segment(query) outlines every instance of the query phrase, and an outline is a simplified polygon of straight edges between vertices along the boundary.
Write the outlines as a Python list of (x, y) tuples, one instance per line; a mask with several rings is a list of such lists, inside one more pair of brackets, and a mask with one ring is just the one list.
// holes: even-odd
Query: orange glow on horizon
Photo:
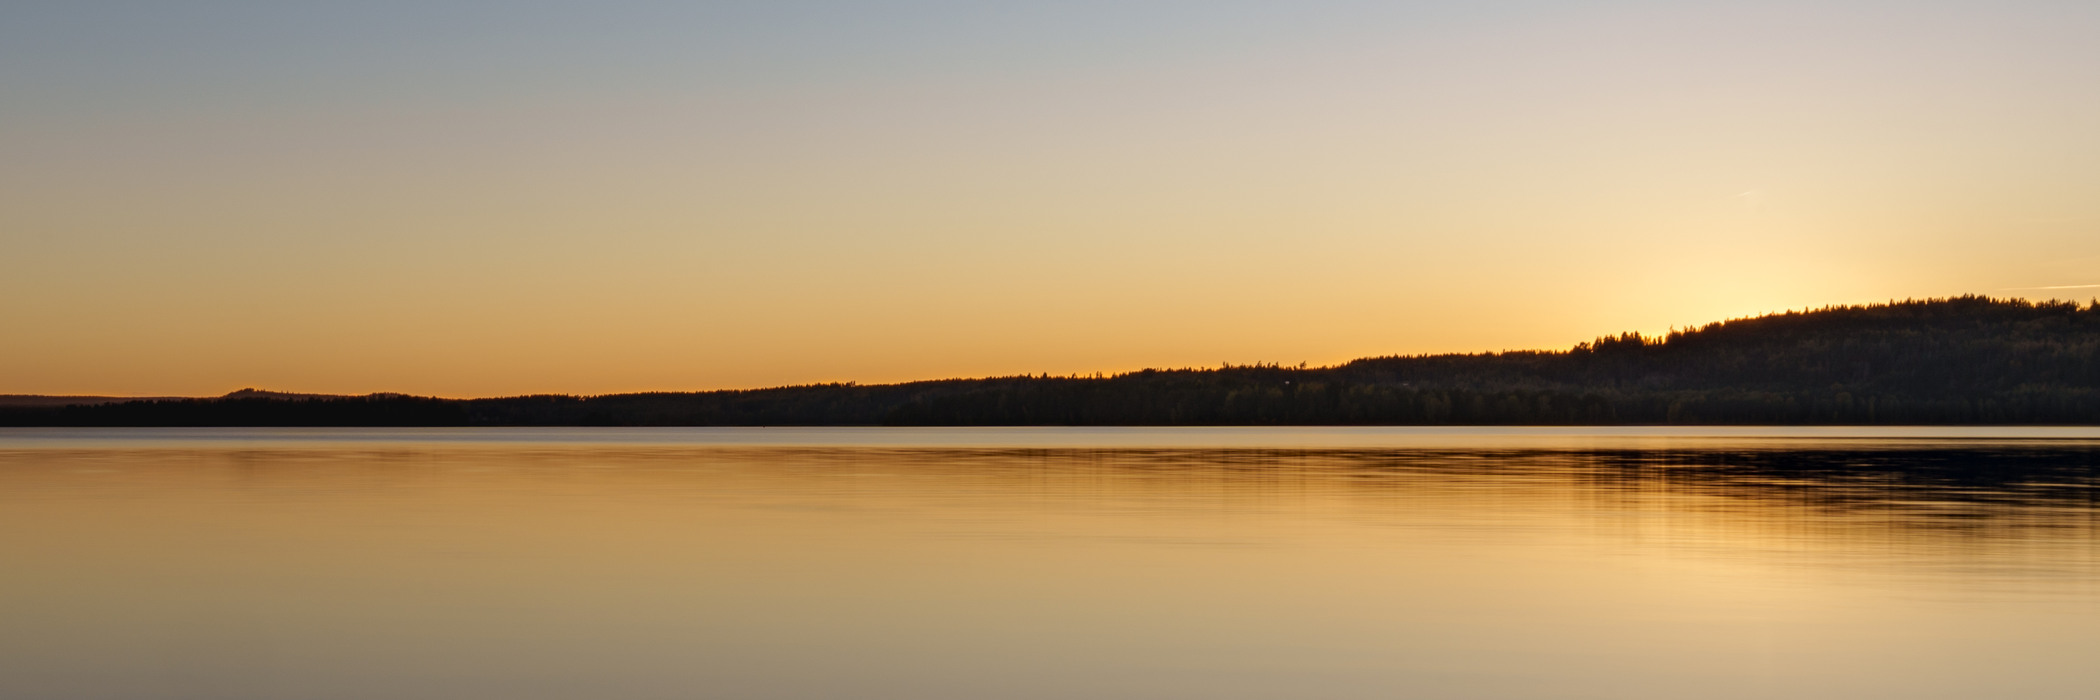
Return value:
[(1221, 2), (1196, 19), (1138, 9), (1016, 8), (1013, 15), (935, 14), (911, 22), (870, 16), (837, 25), (888, 27), (862, 35), (775, 10), (605, 8), (587, 18), (523, 8), (469, 37), (444, 23), (380, 23), (359, 9), (160, 9), (121, 21), (51, 7), (0, 27), (0, 54), (13, 94), (0, 142), (0, 394), (215, 395), (236, 389), (461, 396), (690, 390), (1277, 362), (1331, 364), (1374, 355), (1560, 348), (1622, 330), (1646, 333), (1793, 308), (1967, 294), (2083, 299), (2100, 294), (2100, 205), (2090, 164), (2100, 157), (2100, 48), (2083, 33), (2100, 9), (2052, 6), (1907, 8), (1901, 18), (1859, 3), (1657, 8), (1620, 3), (1497, 14), (1476, 8), (1325, 5), (1288, 12)]

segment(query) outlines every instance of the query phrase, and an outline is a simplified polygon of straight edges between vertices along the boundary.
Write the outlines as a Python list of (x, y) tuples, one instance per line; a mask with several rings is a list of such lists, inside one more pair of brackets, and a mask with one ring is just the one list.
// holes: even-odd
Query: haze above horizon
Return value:
[(242, 385), (315, 393), (475, 396), (711, 389), (1269, 362), (1327, 364), (1380, 355), (1565, 347), (1607, 332), (1661, 330), (1795, 308), (1971, 293), (2080, 300), (2100, 292), (2100, 42), (2100, 5), (2065, 2), (1790, 2), (1722, 5), (1605, 0), (1583, 3), (679, 3), (42, 4), (8, 9), (0, 45), (0, 394), (216, 395)]

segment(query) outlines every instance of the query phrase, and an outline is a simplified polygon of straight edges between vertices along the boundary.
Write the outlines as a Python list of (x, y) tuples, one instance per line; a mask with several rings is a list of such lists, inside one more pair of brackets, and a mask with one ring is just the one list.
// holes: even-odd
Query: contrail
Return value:
[(2048, 286), (2013, 288), (2001, 288), (2000, 291), (2029, 290), (2050, 290), (2075, 289), (2100, 288), (2100, 284), (2081, 284), (2079, 285), (2070, 285)]

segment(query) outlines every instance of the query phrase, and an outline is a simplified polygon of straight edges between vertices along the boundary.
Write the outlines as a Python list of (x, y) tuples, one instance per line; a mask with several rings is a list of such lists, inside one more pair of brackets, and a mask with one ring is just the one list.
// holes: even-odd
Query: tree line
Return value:
[(1966, 296), (1825, 308), (1726, 321), (1652, 337), (1633, 333), (1601, 337), (1565, 350), (1375, 357), (1318, 369), (1261, 364), (1199, 369), (1149, 369), (1109, 376), (1027, 376), (939, 380), (887, 385), (823, 384), (753, 390), (577, 396), (555, 395), (456, 400), (393, 395), (317, 398), (235, 397), (0, 409), (0, 425), (308, 426), (799, 425), (1130, 425), (2094, 424), (2100, 422), (2100, 305)]

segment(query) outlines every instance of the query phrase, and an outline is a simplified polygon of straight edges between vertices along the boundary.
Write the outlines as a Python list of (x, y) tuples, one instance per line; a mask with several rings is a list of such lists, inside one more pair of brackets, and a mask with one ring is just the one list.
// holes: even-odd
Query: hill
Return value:
[(0, 407), (0, 425), (1226, 425), (1531, 424), (2100, 424), (2100, 303), (2034, 302), (1968, 296), (1783, 313), (1721, 322), (1651, 338), (1632, 333), (1602, 337), (1566, 350), (1379, 357), (1319, 368), (1260, 365), (1141, 371), (1098, 377), (1028, 376), (942, 380), (886, 385), (829, 384), (735, 391), (451, 400), (382, 394), (359, 397), (322, 397), (247, 391), (215, 399), (160, 400), (53, 407)]

